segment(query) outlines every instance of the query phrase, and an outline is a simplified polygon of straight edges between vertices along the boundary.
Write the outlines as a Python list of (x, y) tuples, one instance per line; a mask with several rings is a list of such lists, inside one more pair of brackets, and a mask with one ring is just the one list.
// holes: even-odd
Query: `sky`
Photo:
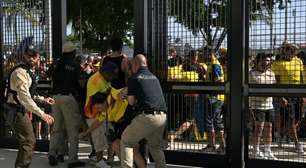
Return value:
[[(295, 28), (295, 43), (304, 44), (306, 39), (306, 0), (292, 0), (291, 4), (289, 4), (288, 9), (288, 38), (289, 42), (294, 42), (294, 26)], [(202, 35), (194, 36), (187, 28), (180, 24), (175, 22), (175, 18), (169, 16), (168, 21), (168, 32), (169, 42), (172, 43), (177, 39), (181, 39), (180, 44), (190, 43), (193, 48), (198, 48), (203, 46), (203, 38), (200, 36)], [(252, 22), (252, 26), (250, 28), (250, 48), (271, 48), (271, 41), (270, 26), (264, 22), (260, 21)], [(285, 27), (285, 10), (279, 10), (276, 7), (273, 14), (273, 26), (272, 30), (273, 34), (272, 39), (272, 45), (276, 46), (280, 44), (284, 41)], [(34, 31), (35, 37), (35, 41), (40, 42), (44, 36), (42, 34), (44, 28), (40, 26), (34, 26), (26, 22), (22, 17), (18, 17), (18, 32), (23, 32), (19, 34), (19, 41), (21, 41), (23, 37), (30, 36)], [(12, 30), (8, 30), (5, 26), (4, 28), (4, 41), (5, 43), (14, 41), (14, 34)], [(68, 24), (67, 29), (67, 35), (71, 34), (71, 24)], [(7, 21), (4, 17), (2, 24), (7, 26)], [(296, 15), (297, 16), (293, 17), (293, 12), (294, 8), (296, 11)], [(222, 45), (226, 46), (226, 42)]]
[[(287, 27), (288, 32), (287, 38), (289, 42), (294, 42), (294, 27), (295, 29), (295, 43), (300, 44), (304, 44), (306, 39), (306, 0), (291, 0), (291, 2), (288, 6), (288, 16)], [(203, 46), (203, 39), (201, 35), (195, 36), (184, 26), (180, 24), (175, 22), (175, 18), (169, 16), (168, 21), (168, 36), (171, 40), (172, 44), (177, 38), (181, 39), (180, 44), (190, 43), (193, 48), (198, 48)], [(262, 21), (251, 22), (251, 26), (249, 31), (250, 35), (250, 48), (258, 49), (262, 49), (271, 48), (271, 40), (270, 25), (269, 25)], [(278, 3), (273, 14), (272, 45), (277, 46), (283, 42), (285, 38), (285, 10), (278, 10)], [(296, 17), (293, 17), (293, 12), (294, 8), (296, 11)], [(222, 45), (226, 47), (226, 42)]]

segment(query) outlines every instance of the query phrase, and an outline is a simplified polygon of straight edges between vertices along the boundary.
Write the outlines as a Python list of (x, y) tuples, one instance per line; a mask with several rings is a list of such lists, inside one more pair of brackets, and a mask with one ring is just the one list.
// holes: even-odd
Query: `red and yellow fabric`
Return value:
[(94, 95), (98, 92), (102, 92), (101, 93), (108, 91), (111, 87), (111, 86), (110, 82), (106, 81), (103, 77), (99, 72), (94, 73), (89, 79), (87, 83), (87, 93), (85, 105), (84, 109), (86, 118), (87, 117), (92, 118), (96, 117), (97, 113), (97, 111), (95, 111), (90, 107), (92, 107), (91, 98)]
[[(112, 89), (111, 92), (111, 94), (107, 97), (107, 101), (108, 107), (106, 112), (102, 112), (98, 114), (97, 113), (96, 119), (100, 121), (101, 122), (107, 119), (108, 121), (112, 122), (116, 122), (122, 118), (128, 105), (128, 101), (125, 99), (121, 99), (120, 96), (120, 92), (121, 90)], [(105, 115), (107, 114), (108, 116)]]

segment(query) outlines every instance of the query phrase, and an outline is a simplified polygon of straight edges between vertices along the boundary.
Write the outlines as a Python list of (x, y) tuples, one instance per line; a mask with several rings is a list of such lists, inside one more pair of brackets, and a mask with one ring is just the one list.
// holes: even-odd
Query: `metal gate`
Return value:
[[(305, 105), (304, 98), (306, 94), (305, 89), (305, 53), (306, 27), (305, 23), (306, 19), (306, 0), (283, 0), (275, 1), (261, 0), (259, 1), (249, 1), (248, 22), (248, 40), (246, 44), (249, 48), (246, 55), (245, 72), (248, 89), (246, 89), (245, 104), (248, 110), (245, 120), (247, 133), (245, 134), (249, 161), (247, 167), (255, 167), (254, 163), (268, 167), (305, 167), (306, 161), (304, 150), (306, 149), (305, 142)], [(268, 71), (264, 71), (265, 79), (257, 80), (263, 76), (258, 74), (260, 67), (268, 67)], [(266, 125), (261, 125), (263, 120), (261, 115), (266, 115)], [(260, 102), (264, 97), (268, 103), (264, 106)], [(266, 65), (260, 65), (264, 60)], [(261, 128), (265, 129), (261, 132)]]
[[(144, 52), (148, 54), (151, 69), (157, 74), (162, 83), (168, 105), (168, 134), (167, 161), (170, 163), (209, 167), (305, 167), (306, 159), (300, 148), (306, 149), (305, 138), (305, 105), (303, 98), (306, 94), (304, 87), (305, 41), (306, 0), (234, 0), (155, 0), (153, 1), (136, 1), (135, 5), (136, 11), (144, 14), (136, 18), (136, 32), (135, 47), (140, 47), (139, 52)], [(268, 63), (264, 67), (263, 60)], [(298, 132), (291, 136), (291, 132)]]

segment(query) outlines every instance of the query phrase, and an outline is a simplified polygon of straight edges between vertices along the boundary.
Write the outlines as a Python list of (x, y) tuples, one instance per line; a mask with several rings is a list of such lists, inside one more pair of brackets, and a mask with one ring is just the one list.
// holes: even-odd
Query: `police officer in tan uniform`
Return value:
[(51, 98), (46, 98), (39, 96), (35, 96), (35, 79), (33, 71), (38, 64), (40, 53), (31, 47), (31, 46), (27, 48), (22, 56), (22, 63), (14, 68), (9, 76), (9, 84), (7, 96), (7, 103), (10, 107), (10, 111), (8, 111), (8, 115), (14, 115), (14, 121), (12, 122), (12, 126), (15, 132), (19, 145), (19, 149), (15, 164), (15, 168), (29, 168), (32, 158), (36, 141), (29, 113), (33, 113), (38, 116), (49, 125), (53, 123), (54, 121), (53, 117), (47, 114), (39, 108), (35, 102), (36, 101), (44, 102), (52, 105), (55, 101)]

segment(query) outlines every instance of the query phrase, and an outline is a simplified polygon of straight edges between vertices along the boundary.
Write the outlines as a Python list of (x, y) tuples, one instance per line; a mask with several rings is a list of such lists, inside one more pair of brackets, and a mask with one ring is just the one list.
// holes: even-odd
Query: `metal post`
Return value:
[(293, 12), (294, 22), (294, 42), (296, 45), (296, 9), (292, 9), (294, 10), (291, 12)]
[(245, 11), (248, 11), (248, 0), (234, 0), (230, 2), (230, 8), (229, 37), (229, 59), (230, 71), (229, 69), (230, 77), (230, 98), (229, 102), (230, 116), (230, 125), (228, 141), (228, 146), (227, 150), (229, 162), (229, 167), (234, 168), (245, 168), (244, 153), (244, 105), (243, 90), (243, 86), (245, 82), (243, 69), (244, 67), (246, 44), (247, 46), (246, 36), (247, 28), (246, 23), (248, 18)]
[(2, 2), (0, 2), (0, 77), (1, 81), (0, 92), (1, 95), (0, 100), (0, 118), (0, 137), (3, 136), (4, 136), (4, 131), (5, 127), (4, 120), (2, 117), (3, 115), (1, 114), (3, 111), (4, 96), (3, 98), (2, 96), (4, 92), (4, 85), (5, 87), (3, 80), (4, 80), (3, 77), (3, 59), (4, 55), (2, 49), (3, 44), (4, 46), (3, 35), (3, 23)]
[[(134, 0), (134, 18), (135, 28), (134, 32), (135, 36), (134, 41), (134, 55), (141, 54), (146, 54), (147, 52), (147, 28), (148, 4), (148, 0)], [(141, 154), (145, 159), (147, 162), (148, 157), (145, 143), (146, 142), (142, 141), (140, 143), (140, 152)]]
[(269, 12), (270, 26), (270, 45), (271, 49), (273, 52), (274, 53), (273, 37), (273, 23), (274, 25), (273, 18), (273, 10), (270, 10)]
[(288, 0), (285, 0), (285, 40), (283, 41), (287, 42), (287, 33), (288, 29), (287, 31), (288, 27)]
[(53, 53), (52, 57), (55, 58), (59, 58), (62, 54), (62, 45), (65, 39), (66, 33), (66, 0), (52, 0), (52, 24), (52, 53)]
[(80, 3), (80, 31), (79, 29), (80, 33), (80, 53), (83, 54), (83, 42), (82, 27), (82, 8)]
[(139, 53), (147, 53), (147, 29), (148, 23), (147, 25), (148, 7), (148, 0), (134, 0), (134, 15), (135, 29), (134, 50), (134, 55), (138, 54)]

